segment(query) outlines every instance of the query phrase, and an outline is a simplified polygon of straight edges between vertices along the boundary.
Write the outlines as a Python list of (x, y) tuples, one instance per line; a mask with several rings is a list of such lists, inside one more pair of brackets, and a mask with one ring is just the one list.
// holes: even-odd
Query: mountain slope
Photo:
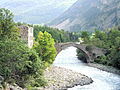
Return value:
[(53, 20), (53, 19), (61, 14), (73, 4), (76, 0), (0, 0), (0, 6), (1, 8), (5, 8), (10, 9), (15, 15), (14, 21), (15, 19), (15, 21), (19, 21), (35, 24), (46, 23), (51, 20)]
[(105, 30), (103, 29), (109, 28), (113, 26), (115, 26), (119, 24), (120, 24), (120, 0), (78, 0), (76, 3), (60, 16), (54, 20), (50, 23), (48, 24), (52, 27), (56, 27), (60, 29), (63, 29), (73, 31), (81, 31), (86, 30), (90, 32), (91, 32), (96, 28), (100, 30)]

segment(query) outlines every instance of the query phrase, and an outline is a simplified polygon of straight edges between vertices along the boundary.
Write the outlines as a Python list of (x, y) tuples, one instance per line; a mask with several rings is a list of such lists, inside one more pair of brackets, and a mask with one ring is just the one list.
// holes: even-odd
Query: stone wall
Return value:
[(26, 40), (26, 44), (27, 44), (29, 48), (32, 48), (33, 44), (33, 27), (30, 27), (26, 25), (22, 25), (24, 26), (18, 26), (18, 27), (20, 30), (20, 37), (25, 40)]
[(29, 27), (28, 32), (28, 47), (32, 48), (33, 44), (33, 27)]

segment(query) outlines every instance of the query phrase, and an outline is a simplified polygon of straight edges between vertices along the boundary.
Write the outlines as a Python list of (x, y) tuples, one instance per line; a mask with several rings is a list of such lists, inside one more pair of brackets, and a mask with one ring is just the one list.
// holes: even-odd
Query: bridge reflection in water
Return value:
[(73, 88), (67, 89), (70, 90), (120, 90), (120, 76), (119, 76), (115, 74), (110, 73), (103, 71), (100, 70), (92, 67), (86, 66), (88, 65), (84, 63), (77, 59), (76, 52), (76, 48), (74, 47), (70, 47), (66, 49), (61, 51), (57, 56), (55, 61), (53, 65), (62, 67), (73, 70), (73, 71), (78, 72), (79, 72), (88, 76), (92, 78), (94, 82), (92, 84), (83, 86), (77, 86)]

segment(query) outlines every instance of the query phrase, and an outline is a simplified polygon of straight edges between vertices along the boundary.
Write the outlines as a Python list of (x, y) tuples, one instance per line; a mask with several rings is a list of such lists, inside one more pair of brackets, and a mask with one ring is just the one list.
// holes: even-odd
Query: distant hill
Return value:
[(73, 4), (76, 0), (0, 0), (0, 8), (5, 8), (9, 9), (13, 12), (15, 16), (14, 20), (16, 21), (20, 21), (29, 23), (36, 24), (47, 23), (47, 22), (52, 20), (56, 18), (55, 17), (59, 16), (61, 14)]
[(119, 25), (120, 23), (120, 0), (79, 0), (74, 4), (66, 11), (57, 18), (50, 23), (49, 24), (50, 26), (60, 28), (58, 29), (63, 29), (71, 31), (81, 31), (86, 30), (90, 32), (91, 32), (96, 28), (100, 30), (105, 30), (103, 29), (109, 28), (113, 26)]

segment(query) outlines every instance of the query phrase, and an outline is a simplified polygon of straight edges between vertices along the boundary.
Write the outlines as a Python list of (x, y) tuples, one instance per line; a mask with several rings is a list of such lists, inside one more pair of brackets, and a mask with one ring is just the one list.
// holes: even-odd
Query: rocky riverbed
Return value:
[(36, 88), (39, 90), (67, 90), (65, 89), (69, 88), (79, 85), (84, 86), (82, 85), (87, 85), (93, 82), (94, 81), (90, 78), (82, 74), (75, 72), (74, 72), (71, 70), (69, 70), (64, 68), (53, 66), (51, 66), (46, 70), (45, 75), (45, 76), (48, 81), (48, 86), (47, 86), (44, 88)]
[[(65, 89), (69, 88), (79, 85), (84, 86), (82, 85), (87, 85), (93, 82), (94, 81), (90, 78), (82, 74), (75, 72), (74, 72), (71, 70), (55, 66), (50, 66), (47, 70), (46, 68), (45, 74), (46, 75), (44, 75), (48, 82), (48, 86), (47, 86), (43, 88), (35, 88), (35, 90), (67, 90)], [(27, 89), (23, 89), (16, 85), (14, 86), (7, 84), (7, 90), (25, 90)], [(3, 90), (1, 86), (0, 90)]]
[(107, 66), (100, 64), (92, 63), (88, 63), (88, 66), (94, 67), (99, 69), (105, 71), (116, 74), (120, 75), (120, 70), (117, 69), (111, 66)]

